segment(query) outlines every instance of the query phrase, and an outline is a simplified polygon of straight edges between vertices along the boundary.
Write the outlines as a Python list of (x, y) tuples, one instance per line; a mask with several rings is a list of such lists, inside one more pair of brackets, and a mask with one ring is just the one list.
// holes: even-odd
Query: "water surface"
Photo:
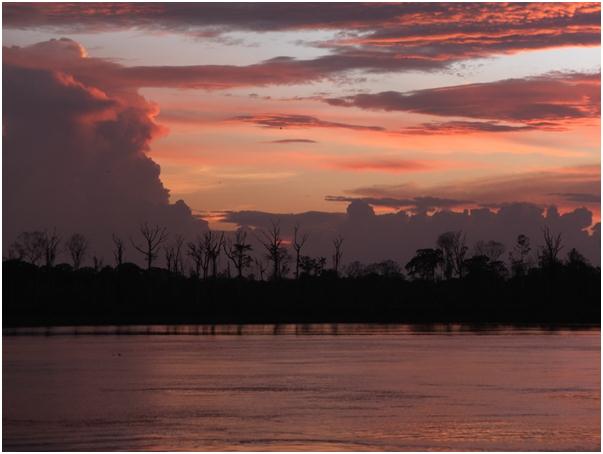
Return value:
[[(427, 330), (398, 326), (288, 326), (196, 328), (197, 332), (216, 335), (194, 335), (195, 327), (182, 328), (176, 333), (152, 328), (166, 335), (145, 335), (145, 328), (130, 328), (130, 337), (104, 330), (106, 335), (3, 336), (3, 450), (263, 450), (585, 450), (600, 451), (600, 330), (569, 330), (499, 329), (472, 331), (452, 327)], [(46, 334), (72, 333), (72, 327)]]

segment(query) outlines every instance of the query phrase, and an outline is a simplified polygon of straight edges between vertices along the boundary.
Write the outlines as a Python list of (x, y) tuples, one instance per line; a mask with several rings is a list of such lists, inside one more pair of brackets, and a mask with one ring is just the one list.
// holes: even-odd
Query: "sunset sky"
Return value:
[(3, 5), (4, 60), (70, 72), (85, 84), (142, 94), (157, 127), (150, 142), (150, 158), (161, 166), (160, 177), (172, 200), (182, 199), (196, 212), (255, 210), (274, 212), (344, 211), (347, 198), (371, 197), (377, 212), (408, 207), (409, 199), (427, 196), (454, 200), (445, 207), (454, 209), (519, 201), (558, 205), (561, 211), (585, 205), (599, 217), (600, 155), (600, 6), (596, 4), (453, 4), (288, 4), (149, 4), (55, 4)]

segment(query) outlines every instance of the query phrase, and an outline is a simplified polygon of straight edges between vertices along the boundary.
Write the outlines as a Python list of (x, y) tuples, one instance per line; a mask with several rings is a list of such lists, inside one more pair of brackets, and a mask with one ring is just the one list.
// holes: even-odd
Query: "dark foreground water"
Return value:
[[(316, 327), (181, 328), (180, 334), (144, 335), (146, 327), (129, 331), (140, 335), (107, 335), (3, 336), (3, 450), (490, 450), (600, 450), (600, 330), (564, 330), (550, 331), (507, 329), (479, 331), (454, 330), (416, 331), (403, 326), (375, 327), (347, 327), (329, 325)], [(181, 334), (200, 331), (215, 335)]]

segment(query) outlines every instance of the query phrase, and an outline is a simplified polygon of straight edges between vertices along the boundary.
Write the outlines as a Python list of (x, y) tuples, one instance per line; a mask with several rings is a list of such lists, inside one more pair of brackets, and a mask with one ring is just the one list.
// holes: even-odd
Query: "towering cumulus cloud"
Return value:
[[(81, 81), (76, 72), (59, 71), (60, 66), (76, 68), (85, 57), (85, 51), (73, 41), (59, 40), (28, 48), (13, 48), (3, 62), (3, 177), (4, 253), (14, 237), (23, 230), (54, 228), (63, 236), (78, 230), (90, 239), (90, 252), (110, 259), (111, 232), (127, 237), (135, 234), (139, 224), (146, 221), (166, 226), (171, 233), (191, 236), (207, 228), (206, 223), (194, 217), (184, 202), (169, 203), (169, 193), (160, 180), (160, 168), (146, 155), (150, 142), (162, 129), (152, 121), (158, 110), (134, 90), (119, 90), (103, 83), (99, 74), (94, 86)], [(130, 260), (136, 259), (132, 252)]]

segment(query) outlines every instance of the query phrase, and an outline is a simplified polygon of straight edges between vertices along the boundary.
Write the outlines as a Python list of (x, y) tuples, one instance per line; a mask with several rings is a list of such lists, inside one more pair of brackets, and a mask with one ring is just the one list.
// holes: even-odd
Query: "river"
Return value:
[(183, 327), (175, 332), (165, 327), (118, 329), (115, 333), (92, 328), (41, 330), (3, 336), (3, 450), (248, 450), (354, 450), (405, 451), (442, 450), (583, 450), (600, 451), (600, 329), (561, 329), (555, 330), (500, 328), (474, 330), (455, 327), (412, 328), (405, 326), (320, 325), (316, 326), (287, 325), (246, 327)]

